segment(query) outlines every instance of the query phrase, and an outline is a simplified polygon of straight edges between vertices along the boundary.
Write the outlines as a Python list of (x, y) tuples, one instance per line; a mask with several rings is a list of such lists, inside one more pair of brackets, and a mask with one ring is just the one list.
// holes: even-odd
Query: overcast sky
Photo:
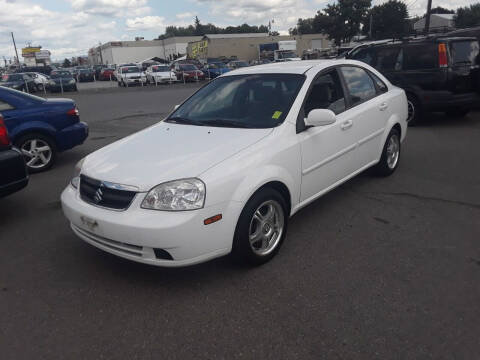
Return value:
[[(285, 34), (294, 25), (299, 17), (311, 17), (328, 3), (333, 1), (321, 0), (139, 0), (0, 0), (0, 60), (4, 55), (7, 59), (15, 55), (9, 32), (13, 31), (19, 49), (30, 43), (51, 50), (54, 59), (86, 54), (89, 48), (101, 42), (120, 40), (133, 40), (135, 36), (142, 36), (146, 39), (151, 39), (163, 33), (166, 26), (170, 25), (185, 26), (192, 24), (196, 14), (204, 24), (210, 22), (219, 26), (236, 25), (246, 23), (254, 25), (267, 24), (270, 19), (275, 19), (273, 29)], [(480, 0), (433, 0), (433, 6), (441, 6), (454, 9), (459, 6), (467, 6)], [(405, 0), (411, 15), (423, 14), (428, 0)], [(374, 4), (382, 3), (386, 0), (373, 0)]]

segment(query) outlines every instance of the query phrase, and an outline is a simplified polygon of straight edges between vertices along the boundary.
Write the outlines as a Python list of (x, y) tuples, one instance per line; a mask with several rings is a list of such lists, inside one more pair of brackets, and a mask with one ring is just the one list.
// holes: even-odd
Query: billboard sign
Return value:
[(51, 54), (50, 55), (50, 51), (46, 50), (41, 50), (35, 53), (35, 58), (38, 59), (49, 59)]
[(24, 47), (26, 48), (22, 48), (22, 56), (25, 57), (35, 57), (35, 53), (40, 51), (41, 49), (41, 47)]

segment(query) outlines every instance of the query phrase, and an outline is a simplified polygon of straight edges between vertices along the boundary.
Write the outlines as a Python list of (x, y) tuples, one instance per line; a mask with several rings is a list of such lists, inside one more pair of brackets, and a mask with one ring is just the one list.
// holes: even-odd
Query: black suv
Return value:
[(471, 110), (480, 107), (480, 66), (479, 43), (476, 37), (459, 37), (429, 36), (421, 38), (398, 41), (389, 41), (366, 44), (358, 46), (346, 54), (346, 58), (362, 61), (374, 67), (381, 72), (395, 85), (405, 90), (408, 98), (409, 112), (408, 122), (412, 125), (418, 121), (424, 111), (439, 111), (446, 112), (448, 116), (463, 117)]

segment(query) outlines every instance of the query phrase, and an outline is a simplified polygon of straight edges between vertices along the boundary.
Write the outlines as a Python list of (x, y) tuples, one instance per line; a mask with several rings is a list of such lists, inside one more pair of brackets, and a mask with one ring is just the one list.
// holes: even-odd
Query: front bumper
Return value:
[[(192, 265), (227, 254), (231, 251), (235, 226), (243, 205), (238, 202), (227, 202), (213, 206), (193, 211), (171, 212), (141, 209), (140, 205), (146, 193), (138, 193), (129, 208), (124, 211), (116, 211), (100, 208), (89, 204), (81, 200), (78, 191), (69, 185), (63, 192), (61, 198), (63, 211), (76, 235), (90, 244), (112, 254), (134, 261), (158, 266), (173, 267)], [(204, 225), (203, 220), (218, 214), (222, 214), (222, 220), (209, 225)], [(167, 251), (173, 259), (167, 260), (156, 255), (159, 250)]]
[(145, 84), (146, 82), (146, 78), (133, 79), (131, 78), (127, 78), (123, 80), (126, 81), (129, 85), (140, 84)]

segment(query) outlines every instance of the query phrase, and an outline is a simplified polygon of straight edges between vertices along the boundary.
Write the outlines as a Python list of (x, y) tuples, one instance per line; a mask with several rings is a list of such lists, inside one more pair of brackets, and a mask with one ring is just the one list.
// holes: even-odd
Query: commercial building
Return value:
[(213, 58), (236, 58), (240, 60), (251, 61), (259, 58), (260, 52), (260, 45), (265, 44), (277, 43), (284, 41), (296, 41), (296, 54), (300, 57), (305, 50), (314, 49), (321, 49), (330, 47), (330, 42), (325, 34), (314, 34), (278, 36), (271, 36), (266, 33), (253, 33), (251, 34), (214, 34), (202, 36), (201, 40), (190, 42), (187, 48), (187, 54), (189, 58), (194, 58), (203, 61)]
[(167, 60), (172, 60), (178, 57), (186, 54), (188, 43), (194, 41), (201, 39), (200, 35), (190, 37), (174, 37), (162, 40), (145, 40), (139, 39), (135, 41), (112, 41), (90, 49), (88, 54), (89, 64), (115, 64), (135, 62), (139, 62), (151, 58), (156, 57)]

